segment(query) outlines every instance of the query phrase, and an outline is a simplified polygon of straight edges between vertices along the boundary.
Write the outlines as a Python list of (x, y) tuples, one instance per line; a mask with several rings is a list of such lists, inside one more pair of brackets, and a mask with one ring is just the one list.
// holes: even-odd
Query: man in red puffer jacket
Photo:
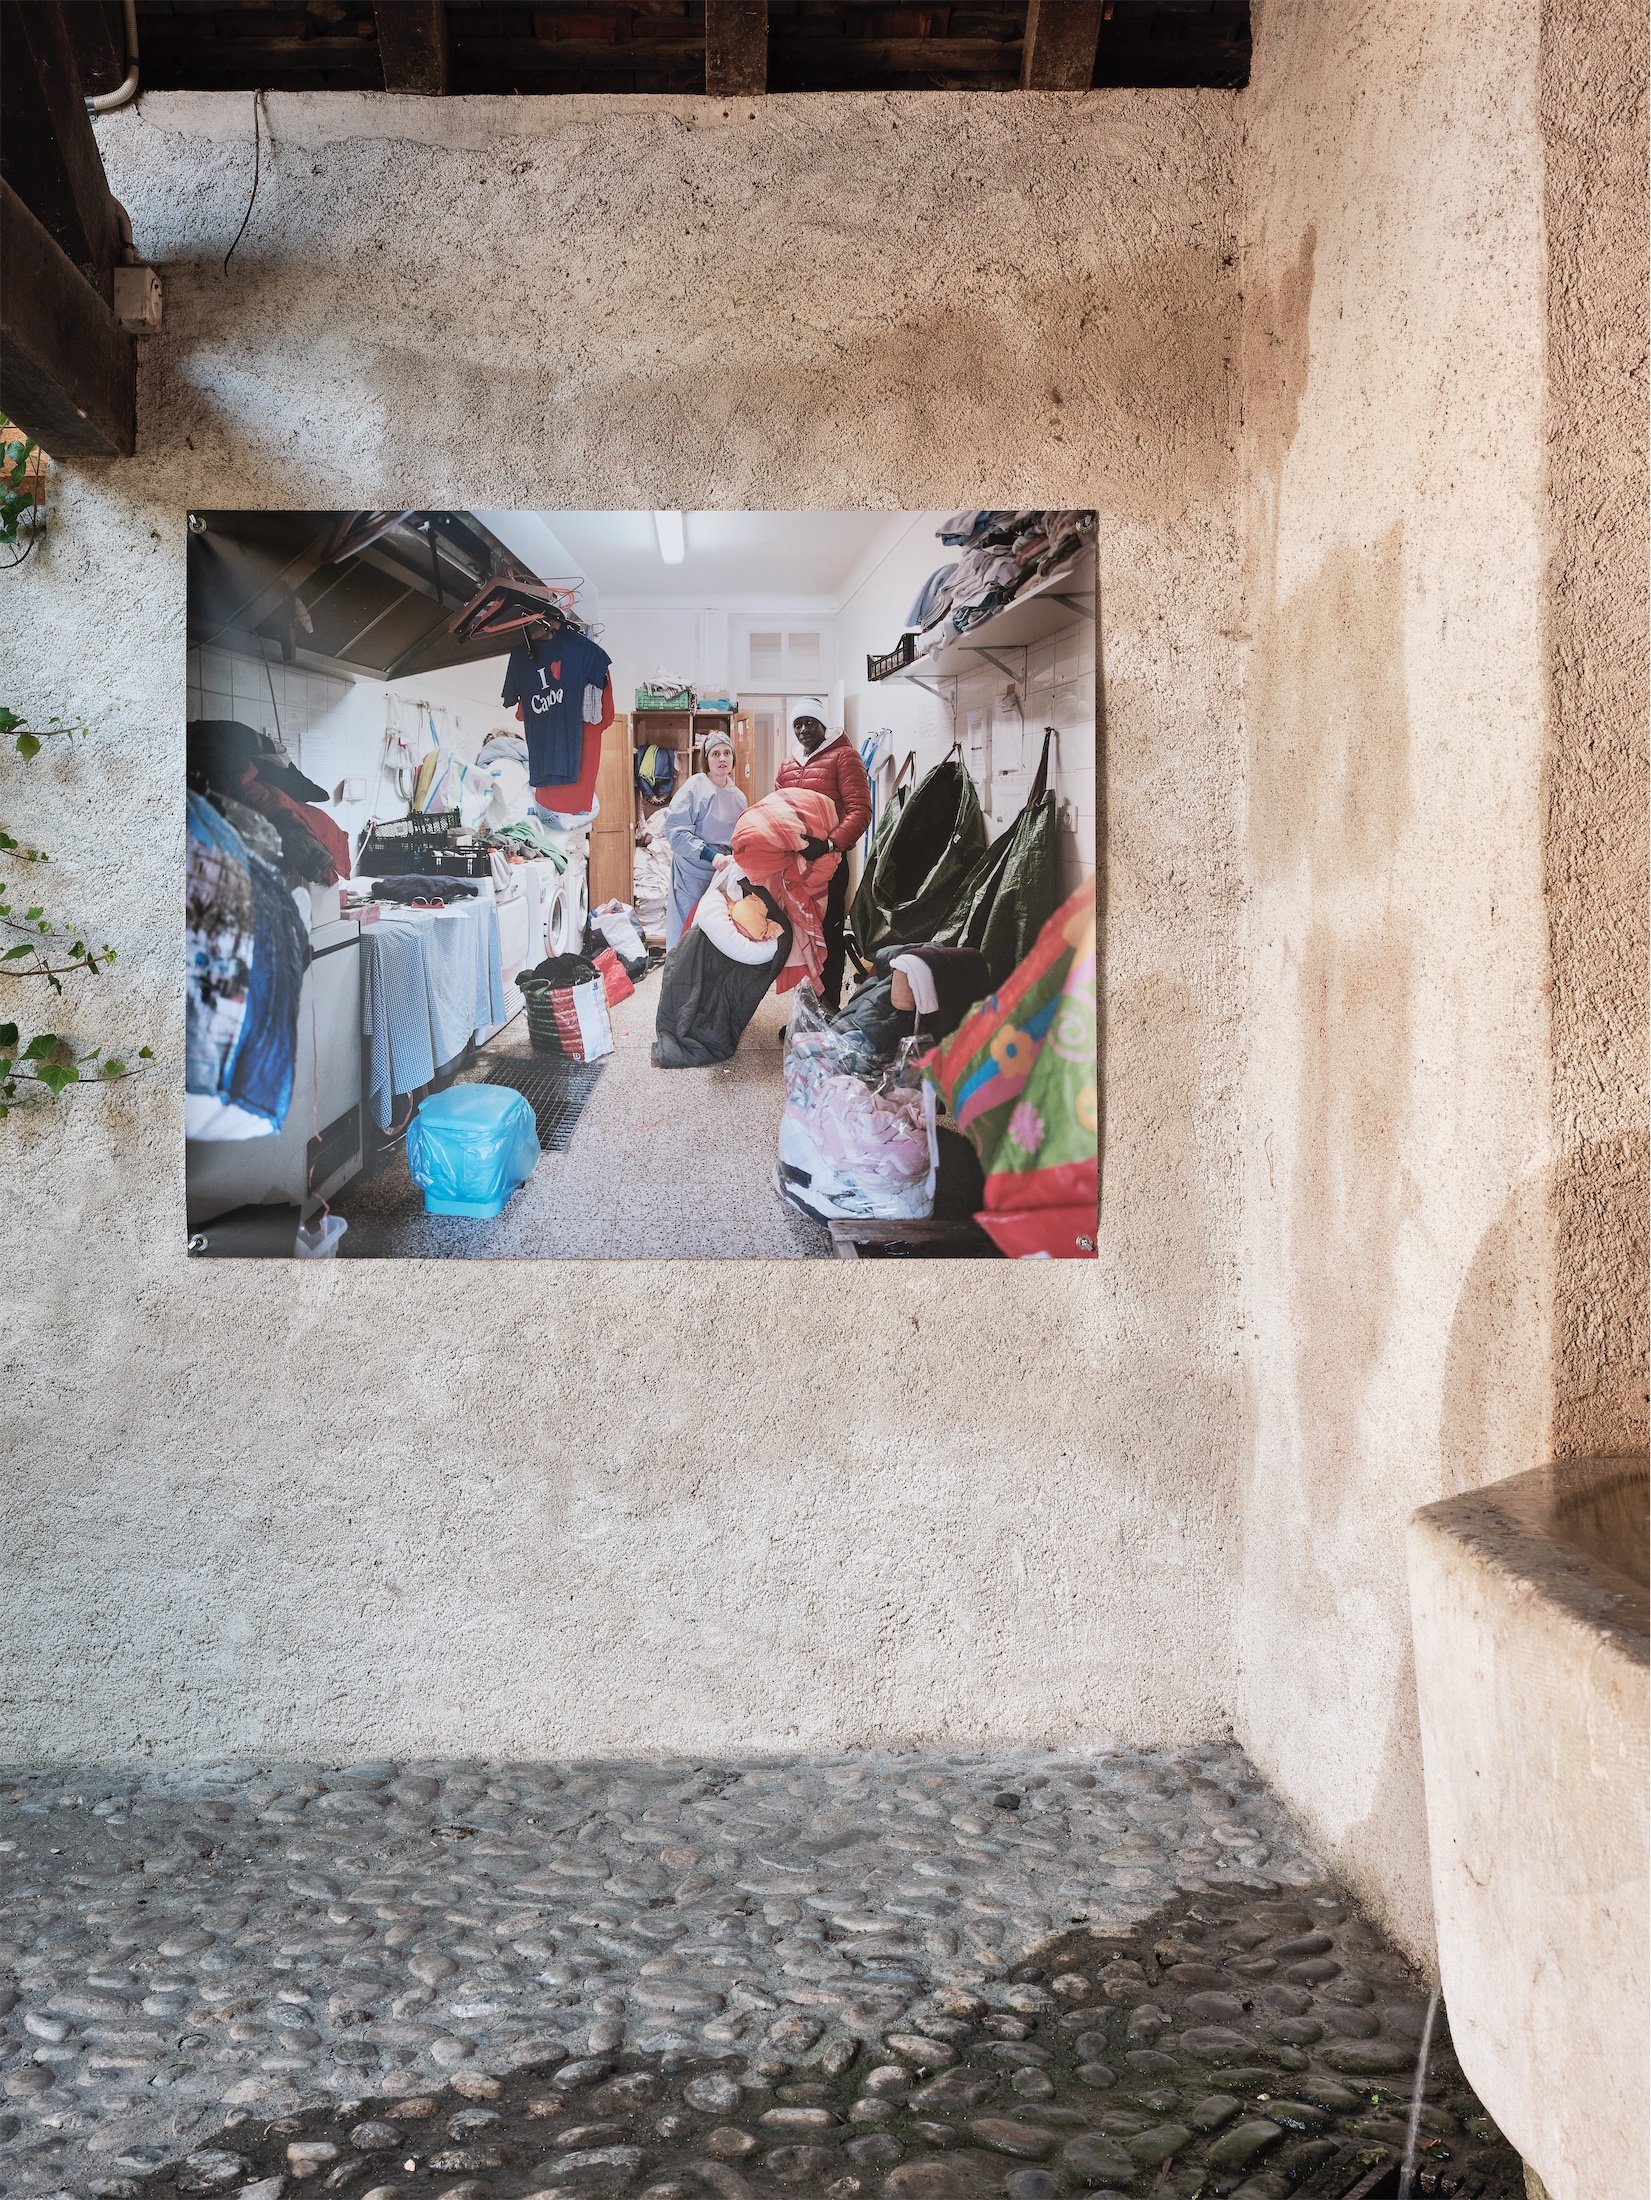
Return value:
[(792, 720), (792, 732), (803, 761), (788, 757), (776, 771), (776, 791), (799, 787), (823, 794), (835, 804), (839, 821), (827, 840), (809, 840), (803, 852), (813, 859), (835, 848), (841, 858), (830, 880), (823, 924), (826, 951), (821, 991), (828, 1015), (838, 1008), (846, 957), (845, 932), (849, 868), (848, 853), (870, 824), (872, 809), (869, 781), (859, 755), (841, 730), (827, 739), (823, 702), (809, 697)]

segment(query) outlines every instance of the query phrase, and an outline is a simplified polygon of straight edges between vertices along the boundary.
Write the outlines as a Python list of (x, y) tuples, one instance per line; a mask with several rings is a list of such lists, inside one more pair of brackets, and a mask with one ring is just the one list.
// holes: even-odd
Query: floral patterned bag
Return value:
[(1091, 879), (1045, 923), (1031, 951), (998, 992), (981, 1004), (931, 1061), (928, 1071), (944, 1097), (954, 1126), (972, 1140), (986, 1176), (985, 1202), (976, 1219), (1009, 1257), (1095, 1258), (1098, 1191), (1098, 1080), (1094, 887)]

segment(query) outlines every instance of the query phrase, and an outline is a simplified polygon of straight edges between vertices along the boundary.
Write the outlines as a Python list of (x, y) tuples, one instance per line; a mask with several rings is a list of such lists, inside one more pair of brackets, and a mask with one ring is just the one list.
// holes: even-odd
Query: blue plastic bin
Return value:
[(496, 1217), (539, 1162), (540, 1150), (532, 1107), (521, 1091), (481, 1084), (456, 1085), (423, 1101), (408, 1129), (405, 1147), (412, 1180), (423, 1189), (427, 1213), (478, 1218)]

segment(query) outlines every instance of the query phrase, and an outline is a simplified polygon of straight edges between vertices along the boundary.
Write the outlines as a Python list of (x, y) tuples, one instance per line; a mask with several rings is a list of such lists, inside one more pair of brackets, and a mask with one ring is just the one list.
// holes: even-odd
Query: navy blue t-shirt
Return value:
[(611, 659), (594, 641), (569, 629), (550, 639), (518, 644), (510, 655), (501, 700), (507, 705), (520, 704), (529, 754), (529, 772), (533, 785), (566, 786), (579, 779), (585, 726), (584, 701), (586, 686), (606, 687)]

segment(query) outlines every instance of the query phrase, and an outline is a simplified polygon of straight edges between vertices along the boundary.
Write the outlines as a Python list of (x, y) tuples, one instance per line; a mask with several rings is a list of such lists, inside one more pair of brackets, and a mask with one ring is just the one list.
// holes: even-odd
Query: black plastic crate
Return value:
[(376, 823), (367, 829), (358, 850), (353, 872), (356, 876), (373, 877), (391, 876), (431, 868), (431, 864), (418, 859), (436, 854), (460, 824), (460, 812), (452, 810)]
[(906, 631), (894, 650), (881, 655), (867, 655), (867, 678), (872, 681), (880, 681), (909, 666), (915, 661), (916, 647), (916, 634)]

